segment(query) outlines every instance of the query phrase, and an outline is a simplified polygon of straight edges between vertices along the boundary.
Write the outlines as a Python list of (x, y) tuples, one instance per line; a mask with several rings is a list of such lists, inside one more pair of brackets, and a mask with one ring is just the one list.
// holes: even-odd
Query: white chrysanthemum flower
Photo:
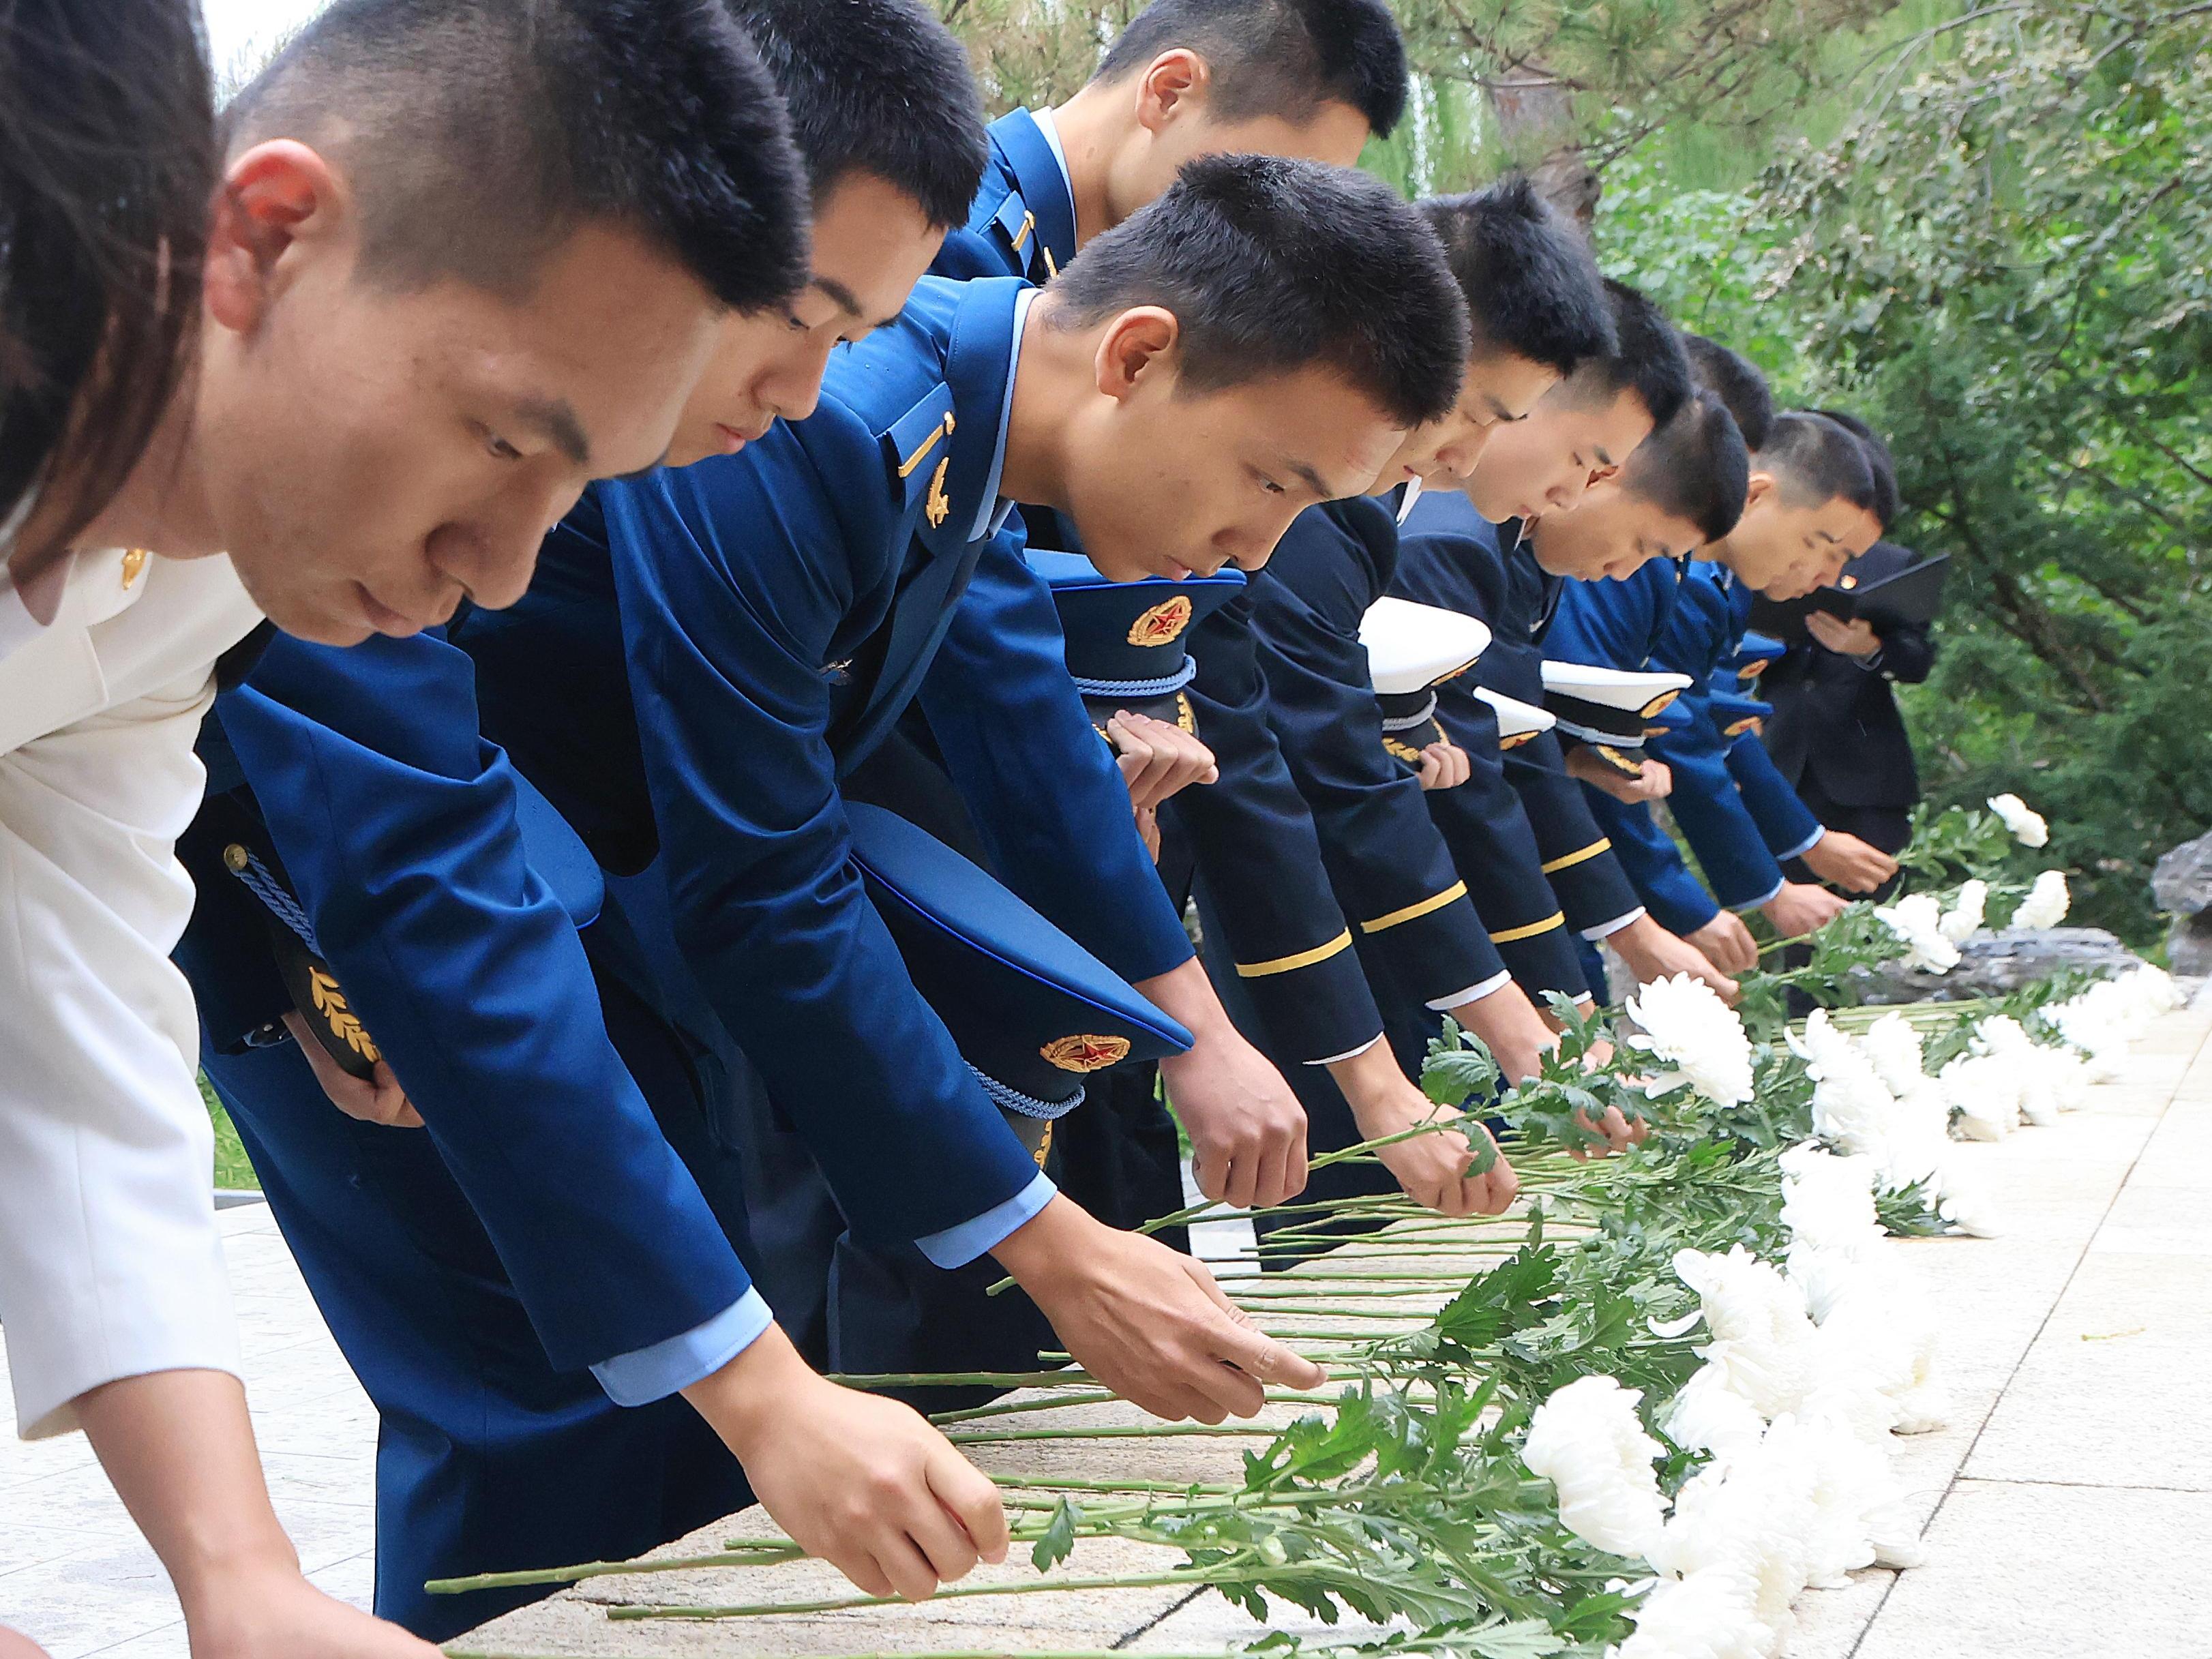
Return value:
[(1791, 1233), (1791, 1248), (1835, 1251), (1846, 1255), (1863, 1255), (1881, 1244), (1882, 1237), (1873, 1194), (1877, 1166), (1870, 1157), (1835, 1155), (1808, 1141), (1786, 1150), (1778, 1160), (1784, 1177), (1781, 1218)]
[(1737, 1245), (1723, 1255), (1689, 1250), (1678, 1251), (1672, 1261), (1676, 1275), (1699, 1295), (1708, 1328), (1716, 1340), (1695, 1351), (1725, 1377), (1727, 1384), (1769, 1419), (1794, 1407), (1814, 1382), (1815, 1334), (1802, 1291), (1775, 1268)]
[(1905, 949), (1903, 958), (1907, 968), (1937, 975), (1946, 974), (1961, 960), (1959, 947), (1942, 933), (1940, 902), (1931, 894), (1917, 894), (1899, 899), (1891, 905), (1875, 907), (1875, 915)]
[(2121, 976), (2118, 982), (2132, 1001), (2152, 1018), (2180, 1009), (2185, 1000), (2178, 985), (2166, 971), (2150, 963), (2142, 963)]
[(1670, 1070), (1648, 1079), (1646, 1093), (1655, 1097), (1686, 1084), (1718, 1105), (1731, 1106), (1747, 1103), (1753, 1095), (1753, 1079), (1751, 1046), (1740, 1018), (1709, 986), (1685, 973), (1646, 983), (1625, 1003), (1628, 1013), (1642, 1030), (1626, 1038), (1629, 1046), (1648, 1053)]
[(2049, 838), (2047, 823), (2044, 817), (2029, 808), (2018, 794), (2008, 793), (1987, 799), (1986, 805), (2001, 818), (2019, 843), (2032, 848), (2039, 848), (2047, 844)]
[(1938, 928), (1945, 937), (1954, 944), (1962, 944), (1982, 926), (1984, 918), (1989, 889), (1988, 883), (1977, 878), (1964, 881), (1959, 890), (1954, 908), (1943, 915)]
[(2021, 1113), (2030, 1124), (2046, 1127), (2055, 1122), (2063, 1109), (2060, 1091), (2078, 1079), (2080, 1062), (2071, 1053), (2045, 1048), (2035, 1043), (2018, 1021), (2006, 1015), (1988, 1016), (1977, 1024), (1973, 1041), (1977, 1052), (2002, 1059), (2011, 1069), (2013, 1085), (2018, 1093)]
[[(1898, 1190), (1924, 1176), (1925, 1170), (1916, 1170), (1913, 1144), (1918, 1133), (1883, 1081), (1869, 1051), (1833, 1024), (1824, 1009), (1814, 1009), (1802, 1032), (1788, 1033), (1790, 1047), (1802, 1059), (1815, 1085), (1812, 1103), (1814, 1130), (1824, 1140), (1846, 1152), (1874, 1158), (1883, 1189)], [(1911, 1065), (1917, 1069), (1917, 1037)]]
[(1907, 1090), (1924, 1079), (1922, 1036), (1917, 1027), (1902, 1015), (1894, 1012), (1886, 1014), (1856, 1040), (1856, 1046), (1869, 1057), (1882, 1083), (1894, 1094), (1902, 1097)]
[(1958, 1115), (1958, 1126), (1966, 1139), (1992, 1142), (2008, 1134), (2020, 1121), (2022, 1085), (2016, 1063), (2009, 1055), (1982, 1054), (1964, 1055), (1947, 1064), (1938, 1078), (1948, 1100)]
[(1938, 1192), (1937, 1213), (1942, 1219), (1971, 1237), (1987, 1238), (2001, 1237), (2007, 1231), (2006, 1224), (1981, 1181), (1965, 1169), (1962, 1149), (1954, 1149), (1948, 1155), (1936, 1180)]
[(2012, 915), (2009, 925), (2014, 928), (2037, 929), (2054, 927), (2065, 918), (2070, 907), (2070, 896), (2064, 872), (2056, 870), (2045, 870), (2037, 877), (2029, 892)]
[(1769, 1454), (1763, 1438), (1737, 1455), (1713, 1462), (1684, 1485), (1652, 1559), (1653, 1566), (1679, 1581), (1719, 1578), (1733, 1583), (1741, 1600), (1779, 1644), (1795, 1626), (1790, 1605), (1809, 1580), (1811, 1566), (1808, 1541), (1817, 1523), (1813, 1480), (1800, 1464)]
[(1666, 1449), (1644, 1431), (1635, 1409), (1643, 1396), (1610, 1377), (1594, 1374), (1556, 1389), (1533, 1413), (1521, 1455), (1527, 1468), (1555, 1486), (1562, 1522), (1595, 1548), (1639, 1558), (1656, 1544), (1665, 1508), (1652, 1464)]
[(1692, 1375), (1668, 1404), (1663, 1425), (1668, 1437), (1680, 1447), (1726, 1459), (1739, 1455), (1756, 1445), (1765, 1427), (1764, 1417), (1735, 1387), (1727, 1367), (1706, 1364)]
[(1637, 1628), (1613, 1652), (1613, 1659), (1763, 1659), (1778, 1650), (1778, 1633), (1756, 1617), (1742, 1580), (1725, 1572), (1711, 1572), (1687, 1578), (1662, 1580), (1630, 1614)]

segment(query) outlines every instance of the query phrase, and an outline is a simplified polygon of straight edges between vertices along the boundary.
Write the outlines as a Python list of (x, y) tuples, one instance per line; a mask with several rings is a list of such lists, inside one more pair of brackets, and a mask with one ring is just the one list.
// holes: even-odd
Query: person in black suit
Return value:
[[(1909, 838), (1909, 814), (1921, 794), (1911, 742), (1890, 687), (1926, 680), (1936, 650), (1927, 623), (1899, 623), (1879, 632), (1864, 620), (1848, 623), (1815, 611), (1806, 617), (1811, 640), (1795, 645), (1764, 675), (1759, 693), (1775, 706), (1764, 738), (1775, 765), (1822, 824), (1858, 836), (1889, 854), (1902, 850)], [(1918, 554), (1883, 540), (1850, 563), (1838, 585), (1851, 587), (1889, 577), (1917, 562)]]

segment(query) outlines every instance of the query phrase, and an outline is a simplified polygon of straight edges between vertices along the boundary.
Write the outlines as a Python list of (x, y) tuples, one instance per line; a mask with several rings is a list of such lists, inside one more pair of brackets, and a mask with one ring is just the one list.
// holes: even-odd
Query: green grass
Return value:
[(215, 1136), (214, 1185), (219, 1188), (240, 1188), (258, 1190), (260, 1185), (235, 1130), (204, 1075), (199, 1080), (199, 1087), (211, 1117)]

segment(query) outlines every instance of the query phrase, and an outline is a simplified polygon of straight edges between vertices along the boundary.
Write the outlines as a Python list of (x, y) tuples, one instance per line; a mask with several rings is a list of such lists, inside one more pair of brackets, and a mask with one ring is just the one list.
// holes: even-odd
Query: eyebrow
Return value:
[[(846, 284), (834, 278), (813, 274), (808, 284), (828, 297), (850, 317), (861, 318), (866, 314), (861, 301)], [(870, 328), (885, 328), (896, 321), (897, 313), (892, 316), (877, 320), (870, 325)]]
[(578, 468), (589, 467), (591, 458), (591, 444), (573, 407), (565, 398), (525, 398), (515, 405), (518, 419), (541, 430)]
[(1334, 500), (1346, 493), (1337, 491), (1325, 481), (1315, 469), (1309, 465), (1293, 459), (1285, 461), (1286, 469), (1296, 476), (1322, 500)]
[(1487, 399), (1492, 414), (1500, 421), (1511, 421), (1520, 417), (1515, 416), (1495, 394), (1487, 394)]
[(1822, 539), (1831, 544), (1838, 544), (1841, 542), (1839, 538), (1822, 529), (1816, 528), (1815, 534)]
[(1611, 466), (1615, 465), (1612, 457), (1602, 446), (1592, 445), (1592, 452), (1601, 466)]

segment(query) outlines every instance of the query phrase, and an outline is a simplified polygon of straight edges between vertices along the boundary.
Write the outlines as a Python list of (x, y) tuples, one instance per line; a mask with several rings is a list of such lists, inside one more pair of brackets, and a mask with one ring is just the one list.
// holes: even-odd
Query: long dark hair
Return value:
[(64, 550), (120, 488), (171, 398), (198, 316), (201, 270), (216, 158), (210, 78), (193, 0), (0, 0), (0, 525), (29, 499), (36, 501), (9, 561), (23, 580)]

